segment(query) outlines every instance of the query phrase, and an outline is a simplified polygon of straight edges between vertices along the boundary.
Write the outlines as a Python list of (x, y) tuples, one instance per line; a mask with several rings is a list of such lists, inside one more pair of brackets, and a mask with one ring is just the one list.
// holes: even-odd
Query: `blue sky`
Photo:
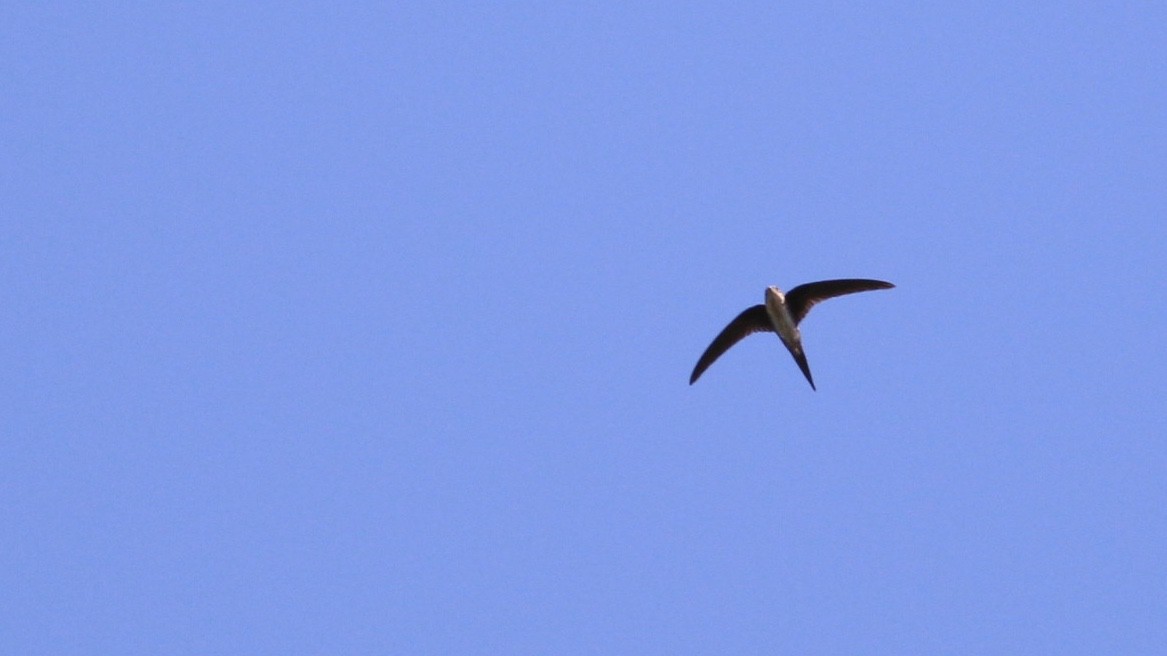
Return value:
[[(138, 4), (9, 3), (0, 13), (0, 268), (0, 434), (0, 652), (16, 654), (578, 654), (1149, 653), (1167, 644), (1167, 405), (1164, 401), (1167, 252), (1167, 64), (1164, 8), (1107, 3), (860, 7), (859, 3), (664, 3)], [(773, 335), (754, 336), (726, 354), (691, 388), (687, 375), (714, 334), (766, 288), (840, 276), (892, 280), (898, 288), (818, 305), (802, 327), (818, 391), (813, 392)]]

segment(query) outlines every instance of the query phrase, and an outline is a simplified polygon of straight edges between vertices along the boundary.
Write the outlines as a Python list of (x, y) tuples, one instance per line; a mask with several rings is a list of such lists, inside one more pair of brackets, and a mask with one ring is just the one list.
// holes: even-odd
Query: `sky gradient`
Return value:
[[(10, 3), (0, 10), (0, 404), (0, 652), (8, 654), (1140, 654), (1167, 645), (1167, 351), (1163, 346), (1167, 281), (1167, 8), (1107, 3), (952, 6), (678, 3), (136, 4)], [(752, 335), (689, 387), (690, 370), (714, 334), (771, 286), (845, 277), (888, 279), (897, 288), (819, 304), (801, 326), (818, 392), (813, 392), (774, 335)]]

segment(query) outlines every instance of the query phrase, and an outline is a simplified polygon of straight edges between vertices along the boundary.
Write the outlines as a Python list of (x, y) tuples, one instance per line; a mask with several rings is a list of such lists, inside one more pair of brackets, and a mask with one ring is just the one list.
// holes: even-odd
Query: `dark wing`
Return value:
[(867, 279), (838, 279), (810, 283), (798, 286), (790, 290), (786, 295), (786, 303), (796, 324), (800, 323), (814, 305), (824, 300), (835, 297), (859, 292), (893, 288), (893, 284), (883, 281)]
[(756, 305), (745, 310), (729, 323), (713, 341), (701, 356), (692, 373), (690, 380), (691, 386), (707, 368), (726, 351), (740, 340), (753, 333), (763, 331), (774, 331), (763, 305)]

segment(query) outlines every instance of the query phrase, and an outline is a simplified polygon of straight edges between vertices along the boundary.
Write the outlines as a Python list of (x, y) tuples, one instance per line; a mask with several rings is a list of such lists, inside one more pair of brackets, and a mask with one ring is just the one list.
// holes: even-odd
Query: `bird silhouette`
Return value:
[(708, 367), (732, 346), (750, 334), (765, 331), (775, 332), (789, 351), (813, 389), (817, 390), (803, 349), (798, 325), (805, 317), (813, 306), (826, 299), (859, 292), (893, 288), (893, 283), (868, 279), (837, 279), (808, 283), (795, 287), (785, 294), (777, 286), (770, 286), (765, 291), (763, 304), (753, 306), (743, 311), (718, 334), (699, 359), (691, 375), (690, 386), (694, 383)]

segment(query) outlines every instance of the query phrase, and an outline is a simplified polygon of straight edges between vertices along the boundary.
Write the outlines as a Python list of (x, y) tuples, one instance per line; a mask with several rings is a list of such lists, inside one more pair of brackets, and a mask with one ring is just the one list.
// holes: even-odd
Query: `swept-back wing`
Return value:
[(721, 331), (701, 356), (692, 373), (690, 381), (691, 386), (707, 368), (732, 346), (745, 337), (756, 332), (765, 331), (773, 331), (769, 318), (763, 305), (755, 305), (742, 312)]
[(859, 292), (893, 288), (893, 284), (883, 281), (868, 279), (836, 279), (809, 283), (795, 287), (786, 294), (786, 303), (796, 324), (801, 322), (813, 306), (822, 301), (835, 297)]

